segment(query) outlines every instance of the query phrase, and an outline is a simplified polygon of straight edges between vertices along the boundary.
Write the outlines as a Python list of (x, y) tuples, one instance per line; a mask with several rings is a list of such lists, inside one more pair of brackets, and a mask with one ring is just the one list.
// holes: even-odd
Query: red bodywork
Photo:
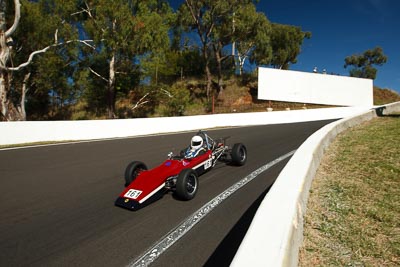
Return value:
[(135, 210), (136, 209), (147, 200), (166, 187), (166, 183), (169, 178), (177, 176), (184, 169), (192, 169), (196, 171), (198, 175), (200, 175), (212, 166), (213, 160), (212, 150), (209, 150), (204, 154), (191, 159), (169, 159), (165, 161), (160, 165), (150, 170), (144, 170), (139, 173), (135, 180), (132, 181), (118, 197), (115, 203), (116, 205)]

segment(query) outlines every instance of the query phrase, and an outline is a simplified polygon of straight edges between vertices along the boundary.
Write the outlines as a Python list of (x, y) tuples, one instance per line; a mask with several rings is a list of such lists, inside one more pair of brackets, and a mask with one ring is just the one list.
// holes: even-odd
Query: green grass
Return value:
[(377, 118), (349, 130), (338, 136), (328, 149), (313, 182), (307, 207), (304, 230), (304, 242), (300, 252), (299, 266), (400, 266), (400, 116)]

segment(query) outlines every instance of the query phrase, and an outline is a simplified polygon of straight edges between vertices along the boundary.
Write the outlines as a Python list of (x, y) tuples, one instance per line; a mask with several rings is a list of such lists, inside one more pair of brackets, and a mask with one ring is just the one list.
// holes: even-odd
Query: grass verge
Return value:
[(400, 266), (400, 116), (395, 116), (377, 118), (346, 131), (338, 136), (326, 152), (313, 182), (310, 192), (305, 219), (303, 245), (300, 250), (299, 266)]

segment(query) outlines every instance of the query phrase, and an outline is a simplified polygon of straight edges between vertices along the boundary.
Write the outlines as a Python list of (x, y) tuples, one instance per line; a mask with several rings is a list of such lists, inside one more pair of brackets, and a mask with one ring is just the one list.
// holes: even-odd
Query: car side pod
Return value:
[(120, 197), (118, 197), (115, 202), (115, 205), (118, 206), (131, 210), (135, 211), (139, 209), (140, 207), (140, 203), (132, 199)]

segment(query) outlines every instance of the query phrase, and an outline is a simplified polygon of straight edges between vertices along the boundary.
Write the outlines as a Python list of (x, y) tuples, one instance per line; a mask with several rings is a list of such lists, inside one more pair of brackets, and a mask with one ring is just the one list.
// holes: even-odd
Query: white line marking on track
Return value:
[(290, 152), (266, 164), (254, 171), (244, 178), (211, 200), (187, 218), (182, 223), (172, 230), (143, 254), (143, 255), (128, 264), (129, 267), (148, 266), (153, 262), (164, 252), (188, 232), (207, 215), (215, 208), (226, 199), (239, 189), (251, 181), (263, 172), (294, 154), (296, 150)]

